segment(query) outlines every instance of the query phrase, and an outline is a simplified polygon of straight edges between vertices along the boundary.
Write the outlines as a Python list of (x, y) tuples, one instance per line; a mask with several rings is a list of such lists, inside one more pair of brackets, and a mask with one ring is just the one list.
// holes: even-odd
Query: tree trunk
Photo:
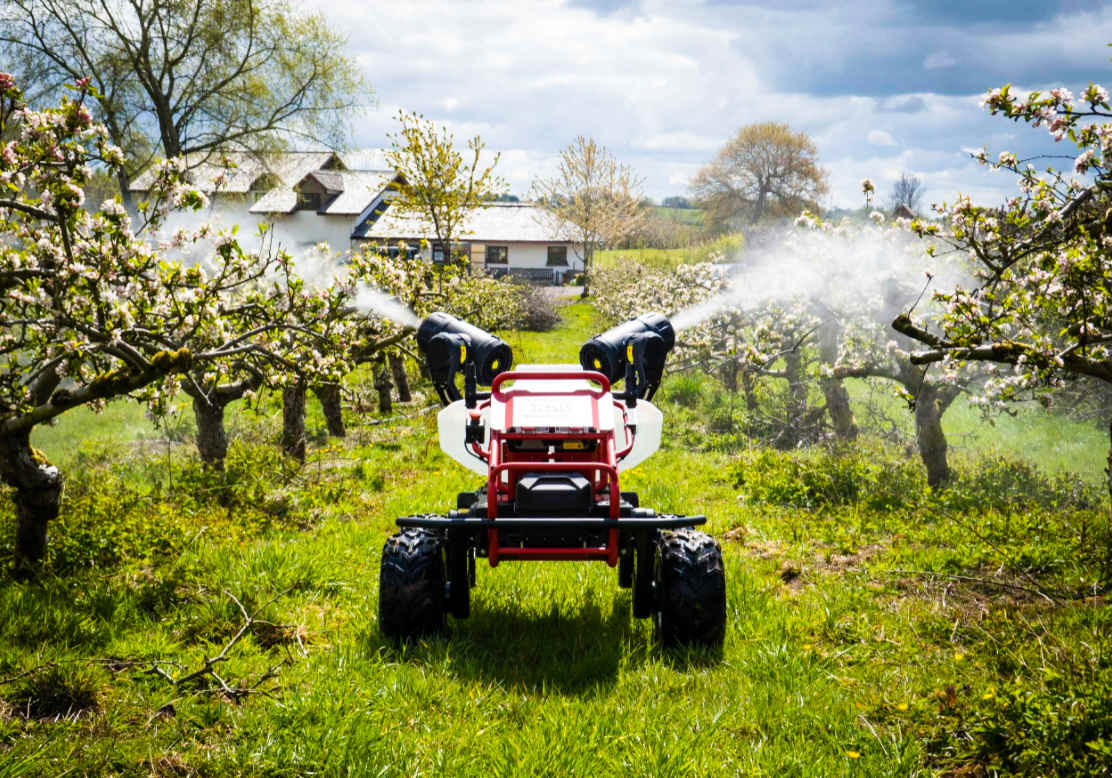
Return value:
[(341, 388), (338, 382), (314, 386), (314, 392), (321, 404), (329, 435), (337, 437), (346, 437), (346, 431), (342, 415)]
[(204, 466), (223, 471), (228, 447), (227, 435), (224, 426), (224, 413), (227, 403), (214, 395), (210, 397), (199, 395), (193, 397), (193, 406), (197, 427), (197, 435), (196, 442), (200, 458)]
[(412, 397), (409, 386), (403, 358), (397, 354), (391, 354), (389, 357), (389, 362), (397, 392), (399, 402), (406, 403), (411, 401)]
[(59, 470), (30, 447), (30, 431), (0, 438), (0, 478), (15, 490), (13, 498), (17, 522), (15, 551), (20, 564), (36, 563), (44, 558), (47, 548), (47, 530), (49, 522), (58, 516), (63, 483)]
[(756, 387), (756, 379), (753, 373), (747, 369), (741, 370), (741, 384), (745, 399), (747, 411), (752, 414), (758, 410), (759, 405), (755, 389)]
[[(838, 440), (855, 440), (859, 432), (851, 407), (848, 393), (844, 386), (842, 379), (829, 376), (820, 379), (820, 387), (825, 399), (827, 409)], [(843, 327), (833, 313), (824, 314), (820, 335), (820, 360), (826, 365), (834, 365), (837, 360)]]
[(919, 389), (915, 404), (916, 435), (921, 458), (926, 468), (928, 484), (933, 489), (944, 486), (952, 475), (947, 461), (947, 443), (941, 423), (942, 414), (950, 402), (940, 396), (937, 387), (925, 382)]
[(850, 404), (848, 393), (840, 379), (834, 378), (822, 378), (820, 384), (826, 403), (826, 407), (838, 439), (843, 440), (855, 440), (859, 432)]
[(387, 414), (392, 411), (392, 407), (390, 391), (392, 387), (385, 361), (380, 360), (376, 362), (375, 376), (373, 384), (378, 393), (379, 397), (378, 406), (380, 414)]
[(1109, 426), (1110, 444), (1110, 448), (1107, 460), (1106, 474), (1107, 480), (1107, 486), (1111, 497), (1112, 495), (1112, 423), (1111, 421)]
[(284, 452), (300, 461), (304, 462), (306, 450), (305, 421), (306, 390), (303, 382), (299, 381), (283, 389), (283, 430), (281, 438), (281, 447)]
[(782, 449), (796, 448), (803, 440), (807, 402), (807, 385), (803, 375), (801, 348), (797, 347), (788, 351), (785, 355), (785, 373), (789, 386), (789, 397), (785, 427), (778, 437), (778, 447)]
[(731, 358), (723, 362), (719, 369), (720, 378), (724, 387), (728, 392), (735, 393), (738, 391), (738, 376), (740, 367), (738, 362), (735, 358)]

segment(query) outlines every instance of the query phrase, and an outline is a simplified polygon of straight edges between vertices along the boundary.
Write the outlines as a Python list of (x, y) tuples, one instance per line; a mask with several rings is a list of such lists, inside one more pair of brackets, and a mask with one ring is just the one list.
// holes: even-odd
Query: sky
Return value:
[[(688, 196), (690, 180), (743, 125), (768, 121), (784, 122), (813, 139), (831, 186), (823, 207), (860, 207), (862, 178), (871, 178), (883, 203), (902, 172), (920, 177), (925, 187), (924, 204), (952, 200), (958, 192), (992, 204), (1015, 192), (1007, 173), (988, 171), (970, 158), (970, 150), (1013, 151), (1024, 156), (1069, 154), (1069, 146), (1054, 143), (1044, 131), (988, 115), (979, 105), (986, 90), (1009, 82), (1025, 91), (1063, 86), (1078, 94), (1091, 80), (1112, 88), (1112, 3), (1089, 0), (975, 0), (836, 3), (829, 0), (571, 0), (344, 2), (313, 0), (332, 26), (348, 37), (347, 50), (364, 71), (375, 94), (364, 96), (369, 107), (354, 123), (353, 145), (364, 148), (386, 147), (398, 110), (416, 111), (452, 130), (459, 144), (477, 133), (501, 157), (497, 171), (516, 195), (527, 196), (532, 179), (552, 173), (559, 152), (581, 134), (595, 139), (637, 172), (649, 197)], [(1062, 159), (1045, 163), (1068, 168)]]

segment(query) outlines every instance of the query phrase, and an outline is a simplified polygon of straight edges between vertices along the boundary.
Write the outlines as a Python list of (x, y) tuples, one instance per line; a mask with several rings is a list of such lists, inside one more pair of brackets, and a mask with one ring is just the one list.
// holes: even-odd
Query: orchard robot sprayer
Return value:
[[(419, 514), (396, 519), (401, 530), (388, 539), (381, 558), (379, 616), (382, 633), (402, 640), (443, 630), (448, 613), (459, 620), (470, 615), (470, 591), (476, 582), (476, 558), (485, 558), (491, 568), (508, 561), (595, 560), (618, 568), (618, 586), (631, 589), (634, 617), (654, 619), (662, 643), (720, 645), (725, 631), (725, 582), (721, 548), (711, 536), (692, 528), (705, 522), (704, 515), (664, 515), (639, 505), (638, 494), (620, 489), (620, 473), (650, 457), (660, 445), (663, 419), (659, 410), (650, 402), (660, 383), (667, 355), (676, 338), (670, 322), (660, 314), (645, 314), (590, 339), (580, 350), (580, 365), (525, 365), (511, 371), (513, 352), (503, 340), (450, 315), (436, 312), (421, 322), (416, 337), (438, 395), (445, 406), (437, 418), (440, 446), (449, 457), (486, 478), (476, 491), (458, 494), (456, 508), (441, 514)], [(624, 379), (624, 392), (613, 392), (611, 384)], [(462, 396), (455, 381), (463, 373)]]

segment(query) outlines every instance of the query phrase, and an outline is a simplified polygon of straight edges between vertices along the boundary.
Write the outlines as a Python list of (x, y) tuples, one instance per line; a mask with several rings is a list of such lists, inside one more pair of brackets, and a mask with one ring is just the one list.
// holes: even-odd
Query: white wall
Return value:
[(271, 214), (269, 221), (274, 226), (276, 243), (291, 253), (295, 255), (320, 243), (327, 243), (334, 252), (348, 252), (352, 246), (350, 235), (354, 222), (354, 217), (350, 215), (328, 215), (305, 210), (288, 214)]

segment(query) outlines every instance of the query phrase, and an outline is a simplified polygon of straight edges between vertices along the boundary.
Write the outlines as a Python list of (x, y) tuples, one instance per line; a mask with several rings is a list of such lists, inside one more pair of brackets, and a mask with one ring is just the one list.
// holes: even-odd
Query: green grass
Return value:
[[(274, 452), (275, 410), (234, 415), (237, 432), (226, 476), (203, 472), (186, 446), (151, 440), (140, 410), (122, 404), (97, 417), (70, 413), (35, 438), (69, 475), (64, 513), (53, 525), (53, 554), (37, 581), (0, 580), (0, 776), (33, 775), (892, 775), (1020, 773), (1097, 774), (1112, 741), (1112, 615), (1103, 599), (1109, 576), (1108, 501), (1018, 465), (979, 456), (989, 442), (1014, 455), (1065, 438), (1083, 441), (1057, 461), (1101, 459), (1105, 445), (1074, 424), (981, 427), (975, 416), (949, 415), (964, 474), (950, 497), (928, 493), (916, 460), (897, 447), (866, 439), (853, 449), (770, 452), (755, 446), (722, 445), (725, 437), (705, 429), (712, 386), (700, 377), (671, 376), (659, 395), (668, 428), (664, 451), (624, 475), (623, 483), (660, 511), (704, 512), (727, 560), (729, 626), (723, 652), (665, 652), (656, 644), (650, 624), (629, 618), (630, 599), (605, 564), (480, 564), (470, 620), (451, 621), (449, 636), (398, 648), (381, 637), (376, 624), (378, 556), (398, 514), (445, 509), (477, 479), (443, 456), (435, 443), (435, 419), (417, 401), (390, 424), (366, 425), (353, 416), (346, 440), (325, 440), (314, 406), (308, 462), (296, 469)], [(579, 346), (597, 327), (589, 304), (563, 307), (563, 325), (552, 333), (506, 333), (519, 362), (575, 361)], [(230, 686), (259, 686), (238, 703), (221, 693), (214, 678), (177, 687), (152, 667), (179, 678), (219, 653), (244, 622), (233, 596), (261, 619), (217, 667)], [(0, 502), (0, 532), (11, 533), (11, 507)], [(82, 443), (89, 422), (98, 442)]]
[(704, 222), (704, 215), (702, 210), (693, 208), (689, 209), (669, 208), (661, 206), (656, 206), (653, 210), (658, 217), (683, 224), (698, 226), (702, 226)]
[[(1107, 428), (1091, 423), (1071, 422), (1058, 412), (1048, 410), (1038, 403), (1020, 403), (1009, 407), (1009, 412), (987, 417), (964, 397), (958, 397), (943, 417), (943, 426), (951, 450), (958, 456), (985, 457), (1002, 456), (1027, 460), (1049, 473), (1072, 473), (1094, 483), (1102, 480), (1109, 443)], [(846, 383), (859, 408), (857, 415), (864, 418), (863, 408), (872, 403), (898, 424), (906, 440), (914, 440), (914, 420), (904, 401), (895, 396), (893, 384), (880, 381), (873, 383), (850, 378)]]
[(594, 260), (594, 266), (601, 269), (609, 268), (620, 262), (636, 261), (655, 269), (666, 270), (673, 269), (682, 264), (696, 264), (704, 262), (727, 261), (736, 255), (744, 245), (744, 237), (739, 233), (733, 233), (698, 245), (675, 249), (613, 249), (596, 252)]

